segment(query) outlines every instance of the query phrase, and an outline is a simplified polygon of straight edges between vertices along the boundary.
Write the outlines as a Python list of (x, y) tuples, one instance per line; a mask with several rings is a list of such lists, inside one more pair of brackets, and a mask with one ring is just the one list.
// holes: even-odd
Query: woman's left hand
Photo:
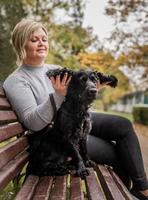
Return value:
[(71, 79), (71, 75), (68, 79), (68, 75), (66, 72), (61, 82), (60, 77), (60, 75), (57, 75), (56, 78), (52, 77), (50, 79), (52, 83), (53, 87), (58, 94), (62, 96), (66, 96), (67, 92), (67, 88), (69, 83)]

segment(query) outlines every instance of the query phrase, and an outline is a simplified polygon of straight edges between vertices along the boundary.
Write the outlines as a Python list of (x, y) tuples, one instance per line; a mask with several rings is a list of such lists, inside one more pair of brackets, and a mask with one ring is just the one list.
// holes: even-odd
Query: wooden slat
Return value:
[(17, 118), (16, 114), (12, 111), (0, 111), (0, 123), (9, 122), (13, 122), (17, 120)]
[(70, 191), (71, 196), (70, 194), (70, 200), (84, 200), (84, 197), (82, 189), (81, 180), (79, 177), (75, 177), (71, 176), (70, 187), (71, 191), (70, 189), (71, 193)]
[(48, 200), (49, 198), (50, 191), (52, 186), (53, 181), (53, 177), (45, 176), (47, 177), (41, 177), (38, 184), (36, 189), (35, 194), (32, 199), (33, 200)]
[(117, 186), (114, 180), (109, 172), (106, 167), (100, 165), (99, 164), (97, 168), (96, 166), (96, 171), (97, 173), (101, 184), (107, 199), (110, 200), (125, 200), (125, 199), (122, 194), (118, 187)]
[(6, 109), (10, 109), (11, 106), (10, 105), (7, 99), (5, 98), (0, 98), (0, 109), (3, 109), (1, 110)]
[(58, 176), (60, 177), (56, 177), (55, 185), (54, 186), (52, 191), (51, 192), (50, 199), (59, 200), (59, 199), (62, 200), (66, 200), (66, 176)]
[(118, 187), (125, 198), (127, 200), (133, 200), (133, 199), (127, 188), (125, 186), (121, 180), (113, 170), (109, 169), (109, 171), (111, 174)]
[(27, 147), (28, 145), (27, 138), (25, 137), (20, 137), (20, 138), (12, 142), (0, 149), (0, 169), (11, 160), (18, 154), (24, 150), (26, 146)]
[(39, 180), (39, 177), (38, 176), (34, 176), (32, 175), (28, 177), (25, 182), (23, 186), (19, 192), (18, 193), (16, 197), (15, 196), (15, 200), (31, 200), (33, 196), (34, 192)]
[(28, 160), (29, 156), (29, 153), (28, 152), (24, 152), (20, 154), (6, 165), (0, 172), (0, 191), (17, 175), (18, 175), (21, 170)]
[(15, 122), (10, 124), (0, 126), (0, 142), (4, 141), (12, 137), (20, 134), (24, 132), (24, 130), (22, 126), (19, 122)]
[(2, 87), (0, 87), (0, 97), (4, 97), (5, 95), (4, 91)]
[(95, 200), (99, 199), (97, 200), (104, 200), (106, 199), (104, 195), (103, 191), (100, 185), (99, 180), (97, 180), (97, 178), (95, 174), (93, 169), (91, 169), (93, 168), (89, 169), (90, 173), (90, 175), (86, 177), (86, 183), (87, 191), (89, 199)]

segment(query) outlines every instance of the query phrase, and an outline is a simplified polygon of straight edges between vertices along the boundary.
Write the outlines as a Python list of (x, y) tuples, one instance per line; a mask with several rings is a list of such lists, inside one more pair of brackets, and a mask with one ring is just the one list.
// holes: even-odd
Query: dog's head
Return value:
[(50, 70), (47, 72), (47, 76), (50, 78), (51, 77), (55, 77), (58, 75), (60, 75), (61, 81), (65, 73), (67, 73), (69, 78), (70, 75), (72, 77), (68, 87), (67, 96), (68, 97), (77, 99), (79, 101), (87, 103), (91, 103), (96, 97), (97, 93), (96, 85), (99, 80), (100, 84), (104, 84), (104, 83), (111, 86), (112, 87), (116, 87), (117, 83), (117, 81), (116, 77), (112, 75), (110, 76), (106, 76), (103, 74), (99, 72), (95, 71), (89, 71), (83, 70), (77, 71), (73, 71), (69, 69), (65, 68), (61, 69)]
[(96, 85), (98, 81), (98, 77), (96, 73), (97, 72), (89, 71), (76, 71), (78, 72), (73, 72), (73, 74), (71, 80), (69, 84), (67, 96), (72, 96), (70, 97), (75, 98), (79, 101), (86, 103), (90, 103), (95, 99), (97, 94), (97, 90)]

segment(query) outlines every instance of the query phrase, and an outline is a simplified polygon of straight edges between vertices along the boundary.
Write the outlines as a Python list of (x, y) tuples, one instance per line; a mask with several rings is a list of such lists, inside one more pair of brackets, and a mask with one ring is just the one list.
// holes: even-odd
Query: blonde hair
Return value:
[(22, 64), (22, 62), (26, 56), (25, 46), (27, 41), (30, 37), (33, 32), (39, 28), (42, 28), (47, 36), (48, 36), (48, 34), (47, 30), (40, 22), (36, 22), (32, 20), (27, 19), (23, 19), (17, 24), (16, 25), (13, 30), (11, 36), (11, 43), (16, 54), (17, 58), (16, 63), (18, 66)]

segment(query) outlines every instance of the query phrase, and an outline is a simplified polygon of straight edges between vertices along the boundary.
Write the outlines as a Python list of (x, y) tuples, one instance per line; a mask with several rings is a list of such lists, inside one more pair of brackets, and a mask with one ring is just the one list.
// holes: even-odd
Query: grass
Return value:
[(119, 112), (111, 111), (107, 111), (97, 110), (97, 112), (102, 113), (111, 114), (120, 116), (124, 117), (128, 119), (132, 122), (133, 122), (133, 118), (132, 113)]
[(109, 111), (103, 111), (103, 105), (101, 100), (99, 99), (97, 99), (97, 101), (96, 99), (92, 105), (92, 110), (96, 112), (109, 114), (118, 115), (124, 117), (128, 119), (132, 122), (133, 122), (133, 118), (132, 113), (119, 112), (115, 111), (107, 110)]

